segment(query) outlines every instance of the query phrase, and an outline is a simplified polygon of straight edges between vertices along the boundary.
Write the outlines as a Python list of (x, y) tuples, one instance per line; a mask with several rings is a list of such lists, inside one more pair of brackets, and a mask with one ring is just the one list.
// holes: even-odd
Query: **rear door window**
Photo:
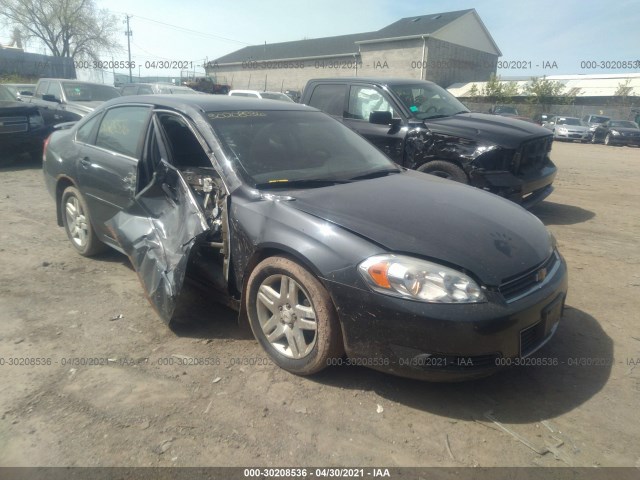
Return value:
[(134, 158), (138, 158), (142, 147), (144, 132), (146, 132), (150, 111), (150, 107), (138, 106), (127, 106), (109, 109), (104, 116), (98, 131), (95, 145), (102, 148)]
[(342, 117), (344, 112), (344, 106), (347, 89), (347, 85), (341, 84), (323, 84), (315, 87), (309, 101), (309, 105), (319, 109), (331, 115)]

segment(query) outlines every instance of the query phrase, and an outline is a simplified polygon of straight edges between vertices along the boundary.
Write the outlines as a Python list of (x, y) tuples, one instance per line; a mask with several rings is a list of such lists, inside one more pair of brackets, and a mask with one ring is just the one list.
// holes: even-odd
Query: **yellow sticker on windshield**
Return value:
[(287, 179), (275, 179), (273, 180), (269, 180), (268, 183), (276, 183), (289, 182), (289, 180)]

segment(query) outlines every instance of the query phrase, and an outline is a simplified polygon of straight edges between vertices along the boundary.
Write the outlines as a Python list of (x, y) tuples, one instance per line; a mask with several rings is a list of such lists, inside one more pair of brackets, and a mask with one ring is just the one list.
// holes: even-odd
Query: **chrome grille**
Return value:
[(547, 160), (548, 153), (550, 152), (553, 139), (554, 138), (550, 136), (526, 142), (521, 145), (517, 152), (516, 156), (518, 160), (516, 167), (517, 169), (517, 173), (525, 173), (541, 169)]
[(0, 117), (0, 133), (11, 133), (26, 132), (28, 129), (28, 120), (26, 116), (20, 116), (16, 117)]
[(555, 250), (550, 257), (543, 263), (530, 271), (518, 276), (506, 280), (500, 285), (499, 290), (507, 302), (511, 302), (523, 297), (542, 284), (549, 278), (553, 276), (560, 264), (560, 260)]

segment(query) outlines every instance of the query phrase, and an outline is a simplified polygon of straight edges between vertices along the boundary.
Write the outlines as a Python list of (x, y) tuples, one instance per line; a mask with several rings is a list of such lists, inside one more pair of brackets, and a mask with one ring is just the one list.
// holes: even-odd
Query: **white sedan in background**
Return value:
[(232, 90), (227, 94), (230, 96), (241, 96), (245, 97), (266, 99), (283, 101), (295, 103), (290, 97), (283, 93), (279, 92), (268, 91), (246, 90)]
[(548, 122), (542, 125), (554, 132), (554, 140), (565, 140), (572, 141), (577, 140), (583, 142), (588, 142), (592, 136), (588, 125), (583, 124), (581, 120), (575, 117), (555, 116)]

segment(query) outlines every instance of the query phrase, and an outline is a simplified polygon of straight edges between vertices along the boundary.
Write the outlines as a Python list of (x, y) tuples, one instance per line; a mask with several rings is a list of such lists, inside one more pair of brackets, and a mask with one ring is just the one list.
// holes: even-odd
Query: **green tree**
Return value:
[(19, 29), (22, 40), (37, 39), (44, 43), (53, 56), (75, 58), (73, 59), (88, 58), (97, 59), (101, 53), (112, 53), (121, 50), (115, 36), (119, 29), (117, 18), (106, 10), (99, 10), (93, 0), (0, 0), (0, 17), (6, 25)]
[(474, 83), (468, 93), (468, 98), (475, 101), (480, 95), (480, 92), (476, 84)]
[(538, 77), (531, 77), (531, 83), (524, 88), (528, 96), (527, 100), (530, 104), (547, 106), (554, 104), (572, 104), (575, 100), (575, 95), (564, 94), (565, 86), (559, 81), (548, 80), (545, 75), (542, 78)]
[(633, 87), (630, 85), (631, 77), (624, 82), (619, 82), (617, 89), (614, 93), (614, 103), (621, 106), (625, 107), (631, 105), (632, 101), (632, 92)]
[(492, 74), (479, 94), (488, 101), (495, 103), (513, 103), (513, 98), (519, 94), (516, 82), (503, 82), (500, 76)]

